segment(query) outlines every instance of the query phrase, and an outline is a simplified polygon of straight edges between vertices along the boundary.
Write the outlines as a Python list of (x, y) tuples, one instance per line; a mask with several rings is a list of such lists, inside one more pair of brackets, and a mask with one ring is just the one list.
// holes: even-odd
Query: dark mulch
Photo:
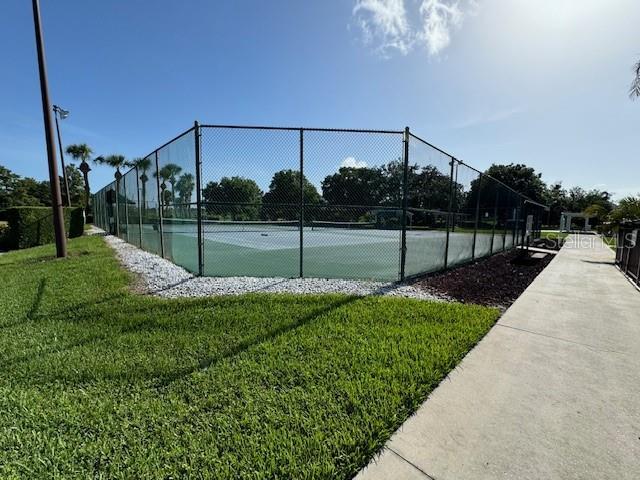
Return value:
[(560, 250), (564, 243), (564, 239), (557, 239), (541, 238), (534, 241), (532, 246), (552, 250)]
[(548, 254), (542, 258), (521, 257), (518, 252), (513, 251), (499, 254), (443, 272), (418, 279), (414, 282), (414, 286), (448, 297), (459, 302), (476, 304), (506, 308), (515, 301), (535, 278), (548, 264), (553, 259), (554, 255)]

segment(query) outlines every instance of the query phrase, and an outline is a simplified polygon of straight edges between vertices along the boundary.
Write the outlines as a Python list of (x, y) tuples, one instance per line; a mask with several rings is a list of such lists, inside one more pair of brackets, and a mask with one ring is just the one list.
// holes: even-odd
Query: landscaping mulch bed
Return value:
[(562, 247), (564, 243), (565, 239), (541, 238), (535, 241), (532, 246), (539, 248), (542, 248), (546, 249), (559, 251)]
[(521, 257), (519, 252), (514, 251), (499, 254), (443, 272), (418, 279), (414, 282), (413, 286), (426, 289), (432, 292), (460, 302), (499, 307), (504, 310), (515, 301), (535, 278), (549, 263), (555, 255), (549, 254), (538, 254)]

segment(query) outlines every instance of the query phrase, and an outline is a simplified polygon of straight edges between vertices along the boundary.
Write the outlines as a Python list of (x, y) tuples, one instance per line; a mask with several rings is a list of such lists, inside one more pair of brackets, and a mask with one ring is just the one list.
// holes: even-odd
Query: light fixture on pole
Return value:
[(51, 193), (53, 220), (56, 244), (56, 251), (57, 257), (67, 257), (66, 239), (62, 204), (53, 136), (53, 131), (51, 119), (51, 105), (49, 97), (48, 84), (46, 68), (46, 64), (41, 25), (39, 0), (32, 0), (34, 23), (41, 92), (48, 162)]
[(59, 118), (62, 120), (68, 118), (70, 112), (56, 105), (53, 105), (53, 109), (55, 120), (61, 161), (63, 177), (65, 187), (65, 191), (67, 203), (67, 207), (71, 207), (71, 203), (69, 187), (68, 179), (65, 165), (64, 154), (60, 131), (58, 119)]

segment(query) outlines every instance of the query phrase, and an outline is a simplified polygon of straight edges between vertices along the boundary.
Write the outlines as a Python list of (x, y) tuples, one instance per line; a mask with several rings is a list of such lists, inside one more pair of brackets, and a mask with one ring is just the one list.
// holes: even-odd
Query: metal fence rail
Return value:
[(405, 130), (373, 130), (199, 125), (196, 121), (193, 127), (151, 153), (119, 179), (93, 195), (95, 224), (128, 242), (169, 259), (196, 274), (212, 276), (244, 276), (353, 278), (395, 281), (443, 269), (520, 246), (537, 237), (546, 208)]
[(640, 221), (622, 223), (619, 228), (618, 233), (616, 252), (616, 263), (619, 267), (636, 285), (640, 286)]

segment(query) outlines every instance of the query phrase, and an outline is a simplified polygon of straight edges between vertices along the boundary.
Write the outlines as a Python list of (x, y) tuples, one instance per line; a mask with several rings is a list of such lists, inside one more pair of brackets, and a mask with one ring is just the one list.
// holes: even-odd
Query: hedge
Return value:
[(6, 234), (8, 231), (8, 225), (6, 221), (0, 220), (0, 251), (5, 249), (5, 242)]
[[(26, 206), (9, 208), (5, 211), (8, 225), (0, 241), (3, 247), (9, 249), (21, 249), (55, 242), (52, 208), (48, 207), (36, 207)], [(84, 233), (84, 218), (83, 209), (78, 207), (64, 208), (65, 230), (69, 238), (79, 237)]]

